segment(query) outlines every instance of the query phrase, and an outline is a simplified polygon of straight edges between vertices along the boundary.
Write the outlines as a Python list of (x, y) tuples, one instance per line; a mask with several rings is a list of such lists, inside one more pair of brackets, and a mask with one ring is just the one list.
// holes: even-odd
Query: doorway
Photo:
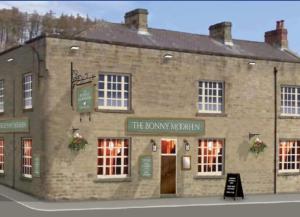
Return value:
[(176, 160), (177, 144), (177, 140), (175, 139), (162, 139), (161, 142), (161, 190), (161, 194), (176, 194)]

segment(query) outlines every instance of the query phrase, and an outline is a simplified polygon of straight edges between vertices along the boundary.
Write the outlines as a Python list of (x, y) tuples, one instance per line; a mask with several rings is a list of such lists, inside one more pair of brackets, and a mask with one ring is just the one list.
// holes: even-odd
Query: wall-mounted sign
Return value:
[(153, 167), (153, 163), (152, 156), (150, 155), (143, 155), (145, 156), (140, 156), (139, 163), (139, 168), (140, 176), (144, 178), (151, 178), (152, 176)]
[(23, 118), (19, 119), (6, 119), (0, 120), (0, 133), (24, 133), (29, 132), (29, 120), (26, 118)]
[(184, 136), (191, 135), (199, 135), (204, 134), (204, 130), (205, 128), (203, 120), (191, 119), (187, 119), (155, 118), (128, 118), (126, 128), (127, 126), (127, 134), (139, 134), (162, 135), (180, 135)]
[(94, 87), (92, 86), (84, 86), (82, 87), (77, 87), (77, 98), (76, 96), (77, 102), (77, 111), (81, 113), (90, 112), (94, 111), (93, 110), (94, 104)]
[(34, 156), (33, 159), (33, 176), (38, 177), (40, 177), (40, 156)]

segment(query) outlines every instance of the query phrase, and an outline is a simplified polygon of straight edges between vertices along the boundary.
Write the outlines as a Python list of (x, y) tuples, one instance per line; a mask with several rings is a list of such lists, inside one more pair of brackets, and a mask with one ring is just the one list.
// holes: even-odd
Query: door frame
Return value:
[[(165, 137), (160, 139), (160, 189), (161, 187), (162, 180), (161, 177), (161, 173), (162, 169), (161, 168), (162, 164), (161, 157), (164, 156), (175, 156), (175, 193), (173, 194), (162, 194), (160, 191), (160, 195), (177, 195), (177, 161), (178, 145), (178, 139), (173, 137), (169, 138), (171, 137)], [(162, 154), (162, 145), (161, 145), (163, 140), (174, 140), (176, 143), (175, 154)]]

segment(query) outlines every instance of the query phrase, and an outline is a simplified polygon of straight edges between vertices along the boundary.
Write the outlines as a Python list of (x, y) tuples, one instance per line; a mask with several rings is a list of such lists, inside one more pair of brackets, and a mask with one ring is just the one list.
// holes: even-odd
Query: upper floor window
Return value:
[(22, 143), (21, 158), (22, 162), (21, 164), (22, 174), (23, 176), (28, 178), (32, 178), (32, 139), (22, 139)]
[(284, 115), (292, 115), (290, 116), (300, 115), (300, 87), (296, 87), (284, 86), (286, 87), (281, 87), (281, 114)]
[(198, 174), (201, 175), (222, 175), (224, 166), (223, 164), (224, 140), (216, 139), (201, 139), (200, 141), (199, 139), (198, 152)]
[(0, 80), (0, 112), (4, 112), (4, 80)]
[(97, 174), (99, 178), (104, 177), (102, 178), (109, 177), (127, 177), (129, 174), (129, 140), (127, 139), (112, 139), (106, 138), (108, 139), (99, 139), (98, 142), (98, 158), (97, 167), (98, 167)]
[(25, 74), (23, 80), (24, 84), (23, 82), (23, 91), (24, 109), (31, 109), (32, 107), (32, 74)]
[(108, 109), (127, 110), (129, 107), (129, 76), (125, 75), (116, 75), (104, 74), (100, 74), (99, 76), (98, 89), (98, 108), (101, 109)]
[(0, 140), (0, 173), (4, 173), (4, 141), (1, 137)]
[(223, 104), (224, 98), (223, 100), (224, 92), (224, 86), (223, 82), (211, 81), (199, 81), (198, 103), (198, 112), (205, 113), (222, 113), (223, 109)]
[(299, 172), (300, 166), (300, 141), (294, 140), (281, 140), (279, 146), (279, 172)]

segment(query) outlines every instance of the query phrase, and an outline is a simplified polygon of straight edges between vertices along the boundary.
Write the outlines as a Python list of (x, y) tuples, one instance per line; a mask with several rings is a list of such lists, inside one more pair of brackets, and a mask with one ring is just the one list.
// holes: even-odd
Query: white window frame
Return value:
[[(32, 97), (33, 91), (33, 86), (32, 88), (33, 82), (32, 84), (33, 77), (32, 73), (26, 73), (25, 75), (24, 73), (23, 82), (23, 103), (24, 109), (32, 109), (33, 107), (33, 101)], [(25, 89), (27, 83), (28, 84), (32, 87), (29, 89)], [(32, 93), (30, 94), (31, 96), (29, 97), (25, 97), (25, 93)], [(26, 78), (29, 77), (31, 78), (30, 81), (26, 81)], [(26, 105), (26, 101), (30, 101), (30, 105)]]
[[(97, 100), (98, 109), (120, 110), (129, 110), (130, 106), (130, 80), (130, 75), (126, 74), (113, 74), (103, 73), (99, 73), (98, 77), (98, 102)], [(117, 81), (115, 82), (110, 81), (112, 87), (114, 83), (117, 87), (118, 81), (118, 77), (121, 76), (121, 91), (118, 91), (116, 87), (116, 89), (110, 88), (112, 89), (108, 89), (108, 76), (117, 76)], [(121, 106), (115, 105), (116, 106), (110, 105), (108, 105), (108, 99), (112, 100), (121, 101)], [(110, 90), (111, 94), (121, 92), (121, 98), (113, 97), (108, 98), (108, 93)], [(100, 81), (100, 75), (104, 76), (104, 89), (100, 89), (99, 87)], [(125, 77), (129, 78), (128, 79), (128, 90), (126, 91), (125, 88), (125, 84), (127, 84), (125, 81)], [(99, 96), (99, 95), (100, 90), (104, 92), (104, 96), (102, 97)], [(100, 100), (103, 99), (104, 101), (104, 105), (100, 105)], [(128, 95), (128, 98), (125, 98), (125, 91)], [(125, 101), (127, 101), (127, 106), (125, 105)]]
[[(22, 176), (28, 178), (32, 178), (32, 147), (33, 141), (32, 143), (32, 138), (22, 138), (21, 143), (22, 143), (21, 146), (21, 166), (22, 166), (21, 170)], [(28, 148), (31, 155), (25, 155), (26, 151), (25, 153), (25, 141), (31, 141), (31, 147), (26, 147), (27, 148)], [(31, 159), (31, 164), (25, 164), (25, 159)], [(29, 171), (28, 173), (26, 172), (27, 170)]]
[[(225, 140), (223, 139), (216, 138), (210, 139), (205, 138), (203, 139), (198, 139), (197, 158), (197, 174), (200, 176), (220, 176), (224, 174), (224, 163), (225, 159), (224, 158)], [(203, 141), (209, 143), (207, 142), (212, 142), (215, 140), (222, 143), (222, 152), (221, 154), (217, 153), (216, 156), (216, 163), (213, 163), (213, 165), (216, 165), (216, 171), (204, 171), (205, 162), (204, 161), (205, 157), (208, 158), (208, 151), (206, 155), (204, 155), (204, 150), (205, 150)], [(222, 171), (219, 171), (218, 169), (218, 165), (221, 164), (222, 166)], [(222, 162), (219, 162), (219, 156), (223, 157), (222, 158)], [(199, 153), (199, 149), (201, 149), (201, 154), (203, 155), (201, 158), (201, 155)], [(201, 167), (201, 173), (198, 168), (200, 165)], [(199, 164), (199, 160), (200, 158), (201, 162)], [(207, 162), (206, 164), (208, 164)]]
[[(225, 104), (224, 99), (225, 93), (224, 95), (225, 86), (225, 82), (223, 81), (203, 80), (199, 80), (201, 81), (198, 81), (198, 96), (197, 104), (198, 112), (201, 113), (208, 113), (219, 114), (224, 112), (224, 106)], [(209, 91), (209, 90), (213, 91), (215, 90), (216, 91), (216, 95), (205, 94), (205, 90)], [(205, 99), (206, 97), (211, 98), (212, 101), (214, 97), (216, 100), (216, 102), (206, 102)], [(210, 82), (213, 86), (214, 83), (216, 85), (215, 89), (214, 87), (205, 87), (205, 84), (208, 84), (209, 86)], [(216, 108), (216, 110), (210, 109), (206, 109), (206, 106), (215, 106)], [(222, 92), (222, 95), (219, 95), (219, 90), (223, 91)], [(201, 88), (202, 90), (202, 94), (199, 93), (200, 91)], [(219, 88), (220, 83), (222, 86), (222, 88)], [(222, 100), (221, 105), (220, 102), (220, 97)], [(219, 106), (221, 106), (221, 110), (218, 109)], [(202, 108), (200, 108), (200, 104), (202, 104)], [(202, 100), (200, 101), (199, 97), (200, 98), (201, 96)], [(200, 84), (202, 81), (202, 87), (201, 84)]]
[[(110, 178), (125, 178), (130, 177), (130, 156), (131, 146), (130, 139), (128, 138), (98, 138), (97, 151), (97, 178), (101, 179)], [(116, 174), (112, 175), (106, 174), (106, 147), (106, 143), (110, 141), (111, 140), (121, 140), (122, 147), (121, 150), (121, 157), (117, 157), (120, 158), (121, 158), (121, 164), (119, 165), (117, 165), (121, 167), (121, 174)], [(100, 140), (104, 140), (103, 155), (104, 156), (99, 156), (98, 153), (99, 149), (100, 149), (98, 145)], [(128, 143), (128, 155), (125, 157), (124, 152), (124, 145), (126, 139)], [(103, 174), (101, 175), (98, 174), (98, 168), (101, 167), (102, 167)], [(98, 159), (101, 158), (103, 159), (103, 165), (99, 165), (98, 163)], [(127, 173), (129, 174), (124, 174), (124, 168), (127, 167)], [(126, 157), (127, 159), (128, 164), (126, 166), (125, 163), (125, 159)]]
[(2, 165), (2, 169), (0, 169), (0, 173), (3, 174), (4, 172), (5, 157), (4, 151), (5, 147), (4, 140), (3, 138), (0, 138), (0, 149), (2, 149), (2, 154), (0, 153), (1, 158), (2, 156), (2, 162), (0, 159), (0, 164)]
[(0, 80), (0, 92), (2, 92), (2, 94), (0, 94), (0, 113), (4, 112), (4, 80), (2, 80), (4, 79)]
[[(297, 158), (300, 153), (298, 153), (298, 146), (300, 146), (300, 142), (299, 140), (291, 139), (282, 139), (284, 140), (280, 140), (279, 144), (278, 157), (278, 173), (299, 173), (300, 169), (296, 167), (299, 167), (299, 163), (300, 163)], [(285, 154), (288, 156), (294, 156), (294, 159), (296, 160), (292, 161), (286, 160), (284, 156), (282, 151), (280, 155), (281, 144), (285, 142), (286, 144), (289, 143), (295, 143), (295, 147), (290, 147), (295, 149), (295, 153), (293, 154)], [(294, 169), (285, 169), (284, 166), (285, 162), (286, 163), (291, 165), (294, 164)], [(282, 156), (282, 161), (280, 161), (280, 157)], [(281, 165), (281, 170), (280, 167), (280, 163)]]
[[(296, 86), (282, 85), (281, 88), (281, 110), (280, 112), (282, 116), (300, 116), (300, 100), (298, 100), (298, 95), (300, 98), (300, 86)], [(291, 106), (287, 106), (284, 104), (288, 103), (291, 103), (291, 105), (293, 101), (295, 104), (295, 106), (289, 105)], [(290, 92), (288, 90), (292, 91), (293, 88), (296, 91), (293, 93), (288, 93)], [(287, 112), (290, 108), (291, 112), (292, 113)], [(286, 98), (286, 94), (288, 94), (287, 96), (291, 96), (287, 98)], [(292, 101), (292, 97), (295, 97), (294, 101), (293, 99)], [(294, 112), (291, 111), (294, 110)], [(299, 102), (299, 107), (298, 105)]]

